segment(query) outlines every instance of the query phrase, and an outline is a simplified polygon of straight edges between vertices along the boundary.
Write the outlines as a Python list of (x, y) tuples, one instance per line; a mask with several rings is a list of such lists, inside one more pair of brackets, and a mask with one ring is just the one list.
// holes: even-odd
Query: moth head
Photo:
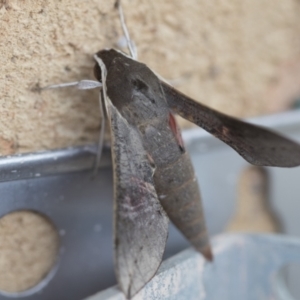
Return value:
[[(166, 115), (167, 105), (163, 96), (158, 78), (156, 76), (147, 66), (129, 57), (125, 54), (113, 49), (108, 50), (101, 50), (96, 55), (101, 61), (100, 65), (104, 64), (107, 71), (106, 84), (107, 90), (106, 90), (110, 100), (113, 104), (128, 120), (130, 119), (139, 122), (139, 120), (144, 121), (149, 118), (155, 118), (161, 115)], [(94, 76), (102, 83), (101, 68), (97, 61), (94, 68)], [(135, 112), (138, 112), (139, 119), (135, 116)]]
[[(106, 67), (106, 68), (108, 71), (115, 60), (116, 62), (116, 59), (121, 59), (125, 57), (128, 58), (128, 56), (127, 55), (113, 49), (105, 49), (96, 53), (96, 57), (97, 55), (103, 62)], [(101, 82), (102, 78), (101, 77), (101, 72), (99, 64), (96, 61), (94, 68), (94, 75), (97, 80)]]

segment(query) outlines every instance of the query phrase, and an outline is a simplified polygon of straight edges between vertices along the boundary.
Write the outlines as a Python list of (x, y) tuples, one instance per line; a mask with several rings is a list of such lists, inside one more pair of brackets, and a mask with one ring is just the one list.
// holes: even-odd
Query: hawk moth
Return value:
[(252, 164), (262, 166), (292, 167), (300, 165), (300, 145), (280, 135), (261, 127), (249, 124), (211, 109), (189, 98), (158, 78), (147, 66), (114, 49), (100, 51), (94, 56), (96, 61), (94, 70), (95, 76), (101, 83), (105, 110), (111, 126), (113, 170), (114, 176), (114, 211), (115, 271), (120, 288), (128, 298), (134, 296), (155, 274), (161, 262), (166, 242), (168, 229), (168, 217), (199, 252), (209, 260), (213, 258), (211, 251), (202, 208), (198, 186), (189, 156), (185, 149), (180, 132), (173, 114), (175, 113), (203, 128), (233, 148), (246, 160)]
[[(50, 88), (75, 85), (80, 89), (102, 87), (100, 94), (100, 109), (109, 120), (112, 140), (111, 146), (114, 180), (114, 244), (115, 270), (118, 283), (127, 298), (131, 298), (143, 288), (145, 284), (151, 280), (161, 263), (168, 233), (168, 220), (169, 218), (190, 242), (198, 252), (202, 253), (207, 260), (213, 259), (205, 224), (200, 195), (192, 164), (181, 137), (174, 115), (177, 114), (201, 127), (227, 144), (239, 153), (249, 163), (260, 166), (294, 167), (300, 165), (300, 145), (280, 135), (261, 127), (249, 124), (202, 105), (181, 93), (162, 80), (144, 64), (114, 49), (100, 51), (94, 56), (96, 63), (93, 71), (98, 82), (86, 80), (74, 83), (51, 86)], [(124, 21), (122, 12), (120, 12), (121, 21), (132, 57), (136, 57)], [(101, 130), (103, 134), (104, 123), (102, 119)], [(120, 4), (118, 0), (115, 5), (120, 9)]]

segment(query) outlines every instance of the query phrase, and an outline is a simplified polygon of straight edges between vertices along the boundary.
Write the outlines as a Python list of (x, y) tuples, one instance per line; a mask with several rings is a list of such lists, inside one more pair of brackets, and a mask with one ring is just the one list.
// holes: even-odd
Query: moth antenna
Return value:
[(127, 46), (131, 55), (132, 58), (136, 60), (137, 60), (138, 56), (137, 53), (137, 49), (134, 43), (130, 38), (129, 32), (127, 26), (125, 22), (125, 19), (123, 11), (121, 4), (121, 0), (117, 0), (115, 4), (115, 5), (118, 10), (122, 28), (127, 42)]
[[(74, 86), (78, 88), (76, 89), (83, 90), (98, 88), (102, 88), (103, 84), (98, 81), (90, 80), (81, 80), (81, 81), (65, 83), (58, 84), (46, 86), (47, 87), (36, 87), (35, 90), (38, 91), (46, 90), (51, 89), (61, 88)], [(94, 173), (96, 174), (97, 171), (100, 164), (101, 157), (103, 148), (104, 137), (105, 125), (105, 120), (103, 110), (101, 92), (100, 90), (99, 97), (100, 110), (101, 120), (101, 126), (97, 153), (95, 167)]]
[(102, 85), (100, 82), (92, 80), (81, 80), (81, 81), (65, 83), (58, 84), (46, 86), (47, 87), (38, 88), (39, 91), (51, 89), (61, 88), (74, 86), (78, 88), (76, 89), (83, 90), (92, 89), (102, 87)]
[(103, 106), (102, 95), (101, 91), (100, 90), (99, 97), (99, 106), (101, 122), (101, 126), (100, 131), (98, 144), (97, 151), (95, 166), (94, 171), (94, 175), (96, 175), (100, 164), (103, 148), (104, 142), (105, 124), (105, 118)]

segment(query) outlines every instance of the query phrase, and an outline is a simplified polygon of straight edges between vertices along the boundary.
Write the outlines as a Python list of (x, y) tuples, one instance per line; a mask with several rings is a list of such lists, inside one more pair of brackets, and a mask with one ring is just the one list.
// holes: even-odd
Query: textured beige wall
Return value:
[[(300, 4), (299, 0), (215, 0), (211, 1), (189, 0), (185, 1), (175, 0), (164, 1), (128, 0), (123, 3), (131, 34), (138, 47), (140, 59), (166, 78), (173, 79), (181, 78), (179, 89), (198, 100), (212, 107), (236, 116), (250, 116), (280, 109), (299, 92), (300, 81), (299, 54)], [(86, 78), (92, 79), (93, 53), (105, 47), (113, 47), (122, 35), (117, 14), (113, 7), (114, 0), (95, 0), (85, 1), (1, 0), (0, 5), (0, 63), (1, 67), (0, 82), (0, 154), (6, 154), (56, 148), (94, 142), (98, 138), (99, 122), (97, 91), (90, 92), (68, 89), (33, 93), (30, 89), (38, 83), (42, 86), (54, 83), (65, 82)], [(294, 65), (294, 61), (298, 62), (298, 68)], [(277, 100), (270, 102), (270, 98)]]

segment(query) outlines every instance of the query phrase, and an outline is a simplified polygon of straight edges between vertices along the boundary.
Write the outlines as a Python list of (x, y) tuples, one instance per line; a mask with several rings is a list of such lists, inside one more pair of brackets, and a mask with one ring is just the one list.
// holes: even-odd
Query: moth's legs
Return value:
[[(66, 83), (51, 85), (41, 88), (36, 89), (40, 91), (44, 90), (60, 88), (73, 86), (81, 90), (91, 89), (98, 88), (102, 88), (102, 83), (98, 82), (99, 81), (87, 80), (80, 80), (82, 81)], [(105, 118), (103, 108), (103, 103), (101, 95), (101, 89), (99, 92), (99, 103), (101, 122), (100, 134), (99, 138), (98, 147), (96, 158), (95, 167), (94, 173), (96, 173), (100, 163), (102, 151), (103, 149), (104, 136), (105, 126)]]
[(78, 89), (81, 90), (92, 89), (100, 87), (102, 87), (102, 85), (100, 82), (91, 80), (80, 80), (82, 81), (58, 84), (46, 86), (46, 87), (39, 88), (37, 89), (41, 91), (43, 90), (60, 88), (74, 86)]
[(104, 142), (105, 124), (105, 117), (103, 105), (104, 105), (102, 97), (102, 91), (100, 91), (99, 94), (99, 106), (101, 122), (101, 126), (99, 136), (97, 150), (96, 159), (94, 169), (94, 175), (96, 175), (100, 164), (103, 148)]
[(137, 60), (138, 56), (136, 47), (134, 43), (130, 38), (129, 32), (127, 26), (125, 22), (125, 19), (123, 11), (121, 4), (121, 0), (117, 0), (115, 4), (118, 10), (122, 28), (127, 42), (127, 46), (129, 50), (130, 54), (133, 59)]
[[(126, 24), (123, 10), (121, 4), (121, 0), (116, 0), (116, 1), (115, 5), (118, 10), (121, 24), (125, 38), (126, 38), (127, 46), (132, 58), (136, 60), (137, 60), (138, 56), (137, 53), (137, 49), (133, 40), (131, 40), (128, 29)], [(182, 77), (171, 80), (167, 80), (161, 76), (155, 73), (160, 79), (169, 84), (173, 86), (178, 86), (185, 80)]]

